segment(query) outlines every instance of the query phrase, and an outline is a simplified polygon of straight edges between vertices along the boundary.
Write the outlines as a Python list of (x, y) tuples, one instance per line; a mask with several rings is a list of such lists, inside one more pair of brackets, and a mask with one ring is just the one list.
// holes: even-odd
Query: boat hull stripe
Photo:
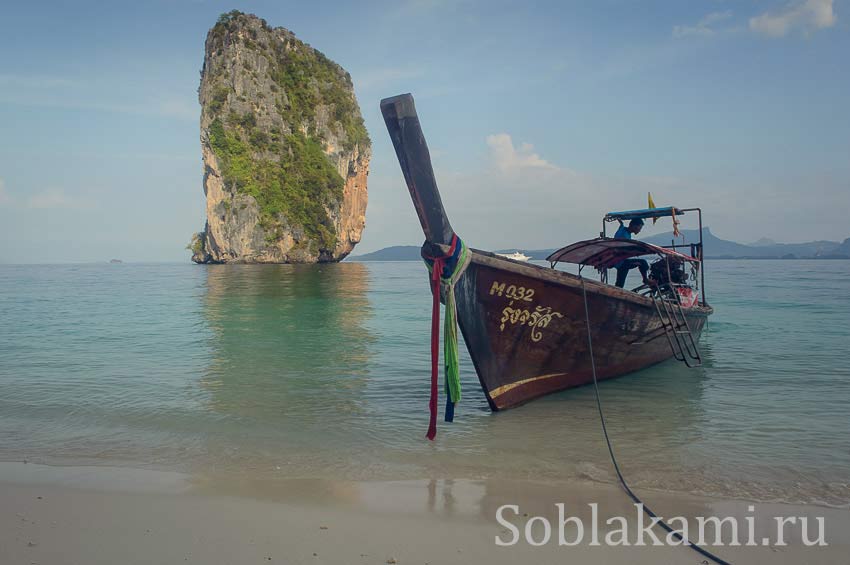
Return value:
[(549, 374), (541, 375), (524, 379), (511, 383), (500, 386), (490, 391), (490, 396), (494, 399), (511, 390), (529, 383), (542, 380), (566, 375), (566, 373), (553, 373)]

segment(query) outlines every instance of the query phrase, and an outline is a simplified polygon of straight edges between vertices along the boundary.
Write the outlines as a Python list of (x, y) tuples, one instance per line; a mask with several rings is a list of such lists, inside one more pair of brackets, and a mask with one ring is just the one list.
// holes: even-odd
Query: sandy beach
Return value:
[[(587, 543), (574, 547), (559, 547), (556, 541), (534, 548), (523, 541), (512, 547), (496, 547), (495, 536), (507, 537), (508, 531), (495, 520), (496, 509), (503, 504), (518, 504), (522, 515), (511, 521), (521, 528), (529, 516), (541, 515), (557, 520), (554, 503), (561, 502), (586, 519), (588, 502), (597, 502), (601, 515), (632, 515), (626, 496), (614, 486), (577, 484), (567, 485), (493, 481), (447, 480), (386, 482), (335, 482), (305, 479), (269, 481), (225, 480), (154, 471), (96, 467), (55, 467), (18, 463), (2, 463), (0, 467), (0, 562), (9, 564), (220, 563), (419, 563), (639, 563), (704, 563), (704, 558), (686, 547), (591, 547)], [(798, 536), (789, 534), (786, 547), (715, 547), (724, 559), (737, 563), (839, 563), (847, 556), (848, 511), (810, 506), (758, 504), (756, 517), (783, 516), (825, 517), (827, 547), (804, 547)], [(745, 514), (747, 503), (693, 499), (646, 492), (646, 499), (659, 514), (732, 516)]]

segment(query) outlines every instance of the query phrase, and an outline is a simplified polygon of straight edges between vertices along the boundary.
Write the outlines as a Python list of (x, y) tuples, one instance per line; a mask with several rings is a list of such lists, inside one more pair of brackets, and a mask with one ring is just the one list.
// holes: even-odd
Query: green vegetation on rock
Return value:
[(368, 135), (351, 93), (351, 77), (330, 61), (320, 52), (301, 48), (286, 51), (282, 44), (275, 44), (276, 65), (271, 69), (271, 76), (275, 83), (282, 88), (286, 95), (286, 100), (279, 98), (278, 109), (287, 123), (302, 124), (315, 127), (313, 115), (316, 107), (320, 104), (333, 107), (333, 119), (340, 124), (345, 136), (343, 147), (349, 150), (358, 144), (368, 142)]
[(186, 249), (192, 251), (193, 255), (203, 255), (205, 250), (204, 239), (205, 234), (202, 232), (193, 235), (191, 241), (186, 245)]
[(336, 242), (335, 228), (325, 209), (342, 198), (344, 181), (328, 160), (320, 144), (299, 132), (288, 136), (275, 148), (280, 155), (279, 160), (256, 158), (253, 152), (258, 148), (250, 143), (259, 132), (247, 130), (236, 122), (226, 129), (220, 118), (215, 118), (210, 127), (210, 143), (221, 167), (224, 182), (238, 191), (252, 196), (257, 201), (260, 212), (260, 225), (267, 231), (267, 241), (272, 242), (277, 238), (282, 219), (294, 226), (301, 226), (306, 236), (319, 243), (321, 249), (332, 249)]

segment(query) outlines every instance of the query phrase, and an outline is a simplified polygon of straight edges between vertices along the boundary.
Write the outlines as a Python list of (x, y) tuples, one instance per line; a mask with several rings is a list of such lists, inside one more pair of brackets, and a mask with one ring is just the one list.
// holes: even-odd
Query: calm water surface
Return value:
[[(423, 265), (411, 262), (293, 266), (99, 265), (0, 266), (0, 460), (26, 460), (51, 464), (110, 464), (208, 473), (346, 479), (393, 479), (437, 477), (613, 480), (590, 387), (557, 394), (504, 413), (490, 414), (467, 355), (461, 357), (465, 393), (454, 424), (441, 424), (436, 443), (426, 442), (429, 365), (429, 293)], [(609, 427), (624, 473), (634, 486), (728, 497), (850, 505), (850, 371), (846, 358), (850, 336), (850, 261), (714, 261), (707, 265), (709, 300), (716, 309), (701, 343), (706, 366), (690, 370), (673, 361), (600, 385)]]

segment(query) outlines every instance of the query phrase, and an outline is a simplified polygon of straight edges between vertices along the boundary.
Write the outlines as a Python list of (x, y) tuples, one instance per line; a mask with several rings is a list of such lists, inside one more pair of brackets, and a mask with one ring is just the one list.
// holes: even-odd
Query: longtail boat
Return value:
[[(607, 213), (600, 237), (568, 245), (549, 255), (549, 267), (522, 262), (470, 247), (461, 266), (455, 265), (451, 281), (457, 321), (488, 403), (493, 411), (514, 407), (550, 393), (593, 382), (589, 342), (590, 336), (598, 379), (608, 379), (630, 373), (673, 357), (691, 366), (702, 363), (697, 341), (712, 309), (706, 301), (703, 271), (702, 220), (701, 209), (668, 207)], [(381, 110), (426, 239), (421, 252), (425, 260), (443, 259), (434, 266), (446, 283), (445, 264), (457, 259), (458, 239), (443, 208), (429, 154), (411, 94), (382, 99)], [(659, 246), (635, 240), (607, 238), (605, 223), (642, 218), (673, 217), (692, 212), (699, 216), (700, 242)], [(607, 283), (607, 271), (627, 258), (655, 255), (648, 284), (630, 291)], [(578, 264), (578, 276), (555, 268), (559, 262)], [(581, 274), (588, 266), (601, 273), (598, 281)], [(446, 298), (446, 285), (432, 287), (435, 293)], [(432, 419), (436, 386), (432, 382)]]

